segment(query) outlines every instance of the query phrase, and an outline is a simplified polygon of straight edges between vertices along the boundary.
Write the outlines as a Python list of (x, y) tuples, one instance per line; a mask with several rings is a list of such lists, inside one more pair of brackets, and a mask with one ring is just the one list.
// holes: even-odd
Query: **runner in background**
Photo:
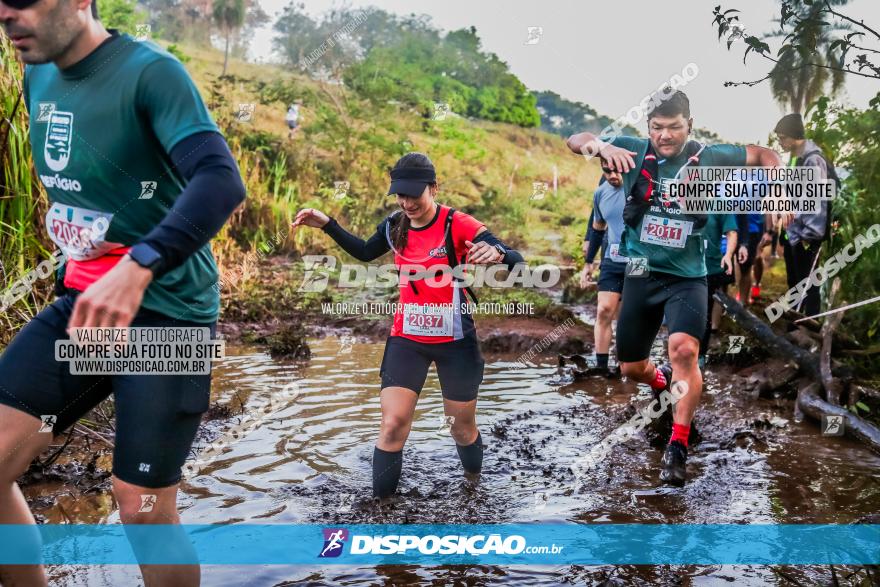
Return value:
[[(817, 264), (822, 241), (829, 237), (830, 222), (828, 201), (821, 201), (820, 212), (816, 214), (797, 213), (781, 235), (789, 289), (795, 287), (799, 282), (808, 277)], [(803, 120), (800, 114), (789, 114), (780, 119), (774, 130), (782, 148), (790, 154), (790, 166), (807, 166), (816, 168), (817, 179), (824, 180), (829, 178), (829, 164), (821, 150), (814, 142), (806, 139)], [(811, 284), (798, 310), (808, 316), (820, 313), (820, 288)]]
[[(765, 222), (763, 214), (759, 213), (736, 214), (739, 248), (737, 259), (737, 292), (736, 299), (744, 305), (750, 304), (760, 296), (760, 285), (763, 274), (763, 259), (760, 254), (759, 247), (763, 235)], [(753, 280), (752, 270), (755, 274)]]
[(300, 109), (301, 103), (297, 101), (289, 105), (289, 107), (285, 119), (289, 129), (288, 139), (292, 140), (295, 136), (298, 129), (300, 116)]
[(737, 227), (736, 216), (731, 214), (710, 214), (703, 229), (707, 274), (706, 278), (708, 291), (707, 319), (705, 332), (700, 342), (700, 352), (698, 363), (702, 371), (705, 367), (711, 336), (717, 324), (713, 322), (715, 304), (714, 293), (719, 290), (723, 291), (730, 284), (734, 282), (734, 254), (737, 250)]
[(608, 167), (607, 162), (602, 161), (603, 180), (594, 192), (593, 208), (591, 213), (593, 234), (587, 256), (587, 263), (591, 266), (597, 250), (600, 239), (604, 239), (604, 253), (601, 260), (598, 284), (598, 294), (597, 313), (594, 331), (596, 362), (596, 368), (606, 372), (606, 375), (616, 375), (620, 370), (609, 370), (609, 352), (612, 335), (612, 322), (617, 316), (624, 283), (626, 263), (627, 259), (619, 253), (620, 240), (623, 232), (623, 209), (625, 201), (622, 178), (620, 173)]
[(360, 261), (372, 261), (392, 250), (400, 275), (400, 298), (380, 370), (382, 421), (373, 456), (373, 495), (382, 499), (395, 493), (402, 472), (403, 449), (411, 429), (416, 405), (431, 365), (435, 362), (442, 392), (444, 408), (463, 468), (467, 473), (476, 474), (481, 471), (484, 446), (475, 420), (478, 389), (483, 377), (484, 364), (472, 315), (462, 307), (466, 302), (465, 288), (455, 280), (435, 280), (420, 273), (434, 274), (460, 264), (506, 264), (509, 269), (524, 261), (519, 253), (507, 247), (472, 216), (439, 204), (434, 200), (439, 188), (433, 163), (423, 153), (407, 153), (391, 169), (390, 195), (396, 195), (400, 209), (381, 222), (367, 242), (351, 234), (324, 213), (314, 209), (300, 210), (292, 226), (319, 227), (347, 252)]

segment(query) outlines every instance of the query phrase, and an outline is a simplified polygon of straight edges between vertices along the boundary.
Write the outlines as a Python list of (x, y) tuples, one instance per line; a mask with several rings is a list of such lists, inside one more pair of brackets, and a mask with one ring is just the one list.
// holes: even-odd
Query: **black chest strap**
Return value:
[[(449, 208), (445, 221), (445, 248), (447, 256), (447, 262), (452, 270), (460, 263), (456, 258), (455, 253), (454, 242), (452, 232), (452, 222), (455, 209)], [(477, 298), (469, 285), (463, 288), (470, 297), (474, 304), (478, 303)], [(461, 263), (465, 263), (466, 256), (462, 255)], [(454, 281), (460, 281), (462, 280), (453, 276)]]

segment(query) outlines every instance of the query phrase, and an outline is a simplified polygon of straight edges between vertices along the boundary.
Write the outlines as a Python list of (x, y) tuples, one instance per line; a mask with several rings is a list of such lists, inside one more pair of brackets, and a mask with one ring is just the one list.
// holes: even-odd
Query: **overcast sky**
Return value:
[[(375, 6), (399, 14), (429, 14), (437, 27), (446, 31), (475, 25), (485, 50), (496, 53), (531, 90), (553, 90), (568, 99), (586, 102), (607, 116), (620, 116), (690, 62), (697, 64), (700, 74), (683, 89), (689, 94), (696, 125), (708, 128), (733, 141), (766, 143), (767, 135), (784, 112), (771, 98), (767, 83), (754, 87), (724, 88), (723, 82), (762, 78), (768, 70), (768, 61), (752, 56), (743, 66), (741, 44), (728, 51), (725, 43), (719, 43), (712, 19), (713, 5), (741, 9), (742, 22), (748, 31), (769, 32), (778, 13), (777, 0), (715, 0), (708, 2), (689, 0), (609, 0), (544, 0), (537, 2), (486, 0), (350, 0), (351, 7)], [(850, 77), (839, 100), (863, 107), (880, 89), (880, 81)], [(852, 0), (842, 11), (875, 26), (880, 26), (880, 2), (876, 0)], [(265, 60), (271, 58), (271, 30), (258, 31), (251, 51)], [(307, 12), (316, 17), (338, 2), (331, 0), (304, 0)], [(290, 0), (259, 0), (266, 12), (274, 18)], [(542, 27), (543, 33), (537, 44), (526, 44), (529, 27)]]

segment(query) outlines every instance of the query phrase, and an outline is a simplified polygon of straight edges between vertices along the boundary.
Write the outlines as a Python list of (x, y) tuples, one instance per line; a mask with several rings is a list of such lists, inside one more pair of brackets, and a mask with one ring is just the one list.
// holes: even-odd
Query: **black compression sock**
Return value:
[(480, 473), (482, 466), (484, 448), (482, 444), (481, 434), (479, 432), (473, 444), (465, 446), (456, 444), (457, 451), (465, 471), (471, 473)]
[(375, 446), (373, 460), (373, 493), (374, 497), (384, 498), (393, 494), (397, 490), (402, 469), (402, 450), (394, 452), (385, 451)]
[(604, 369), (608, 368), (609, 354), (607, 353), (596, 353), (597, 368)]

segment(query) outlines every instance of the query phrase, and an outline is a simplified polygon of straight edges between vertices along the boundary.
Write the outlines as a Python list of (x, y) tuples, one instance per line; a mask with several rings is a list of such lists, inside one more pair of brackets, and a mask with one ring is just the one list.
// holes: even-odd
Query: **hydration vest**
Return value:
[[(659, 189), (660, 180), (658, 159), (653, 147), (649, 140), (647, 151), (644, 157), (641, 168), (636, 180), (627, 196), (623, 214), (624, 222), (633, 229), (637, 229), (643, 217), (652, 204), (664, 206), (670, 206), (671, 202), (661, 200)], [(699, 165), (699, 155), (705, 147), (698, 142), (690, 140), (686, 143), (684, 151), (687, 159), (682, 168), (692, 163), (695, 165)], [(704, 226), (708, 218), (706, 214), (691, 215), (687, 214), (681, 214), (681, 218), (686, 218), (694, 222), (694, 226), (698, 229)]]
[[(444, 246), (449, 267), (454, 270), (459, 265), (459, 261), (456, 257), (452, 232), (453, 220), (455, 209), (450, 207), (445, 219), (444, 234)], [(390, 235), (392, 224), (402, 221), (402, 214), (396, 211), (386, 227), (386, 237), (389, 243), (393, 242)], [(470, 286), (461, 287), (471, 299), (474, 304), (478, 304), (477, 297)], [(418, 290), (415, 284), (412, 280), (408, 280), (409, 285), (417, 295)], [(458, 283), (462, 283), (462, 279), (454, 275), (452, 280)], [(466, 255), (462, 255), (461, 261), (462, 265), (466, 259)]]

